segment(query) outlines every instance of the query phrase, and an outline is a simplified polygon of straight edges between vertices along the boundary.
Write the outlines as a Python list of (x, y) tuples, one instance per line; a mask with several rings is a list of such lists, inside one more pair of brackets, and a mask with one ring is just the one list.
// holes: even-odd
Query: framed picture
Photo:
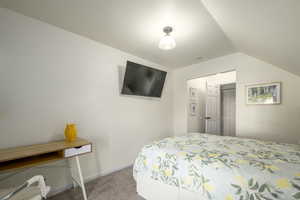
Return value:
[(259, 84), (251, 85), (246, 86), (246, 103), (249, 105), (261, 105), (280, 104), (281, 102), (281, 83), (279, 82), (276, 82), (274, 83)]
[(195, 99), (197, 96), (197, 88), (194, 88), (190, 87), (189, 90), (189, 96), (191, 99)]
[(192, 101), (191, 101), (189, 105), (189, 114), (192, 116), (196, 116), (197, 110), (197, 103)]

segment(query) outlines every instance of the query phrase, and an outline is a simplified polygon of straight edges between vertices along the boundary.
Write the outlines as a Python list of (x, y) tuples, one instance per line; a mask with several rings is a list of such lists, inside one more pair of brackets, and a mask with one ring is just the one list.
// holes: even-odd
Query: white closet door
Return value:
[(207, 83), (206, 94), (206, 108), (205, 125), (206, 133), (220, 134), (220, 86), (217, 84), (215, 84)]

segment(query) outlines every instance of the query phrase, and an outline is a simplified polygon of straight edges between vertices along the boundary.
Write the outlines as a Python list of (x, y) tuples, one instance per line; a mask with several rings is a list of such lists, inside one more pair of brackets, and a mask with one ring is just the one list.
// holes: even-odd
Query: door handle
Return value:
[(208, 120), (212, 118), (210, 117), (205, 117), (204, 119)]

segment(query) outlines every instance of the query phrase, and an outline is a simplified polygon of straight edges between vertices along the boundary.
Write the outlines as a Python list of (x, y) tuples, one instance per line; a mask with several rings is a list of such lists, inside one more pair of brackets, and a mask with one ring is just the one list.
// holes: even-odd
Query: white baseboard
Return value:
[(131, 165), (126, 165), (112, 170), (102, 173), (89, 176), (84, 178), (86, 183), (87, 182), (88, 182), (103, 176), (109, 175), (109, 174), (120, 171), (126, 168), (133, 166), (133, 164), (129, 164)]
[(74, 186), (72, 184), (68, 184), (68, 185), (58, 188), (57, 187), (54, 191), (51, 187), (51, 189), (48, 195), (46, 196), (49, 197), (50, 197), (60, 193), (67, 190), (72, 188)]

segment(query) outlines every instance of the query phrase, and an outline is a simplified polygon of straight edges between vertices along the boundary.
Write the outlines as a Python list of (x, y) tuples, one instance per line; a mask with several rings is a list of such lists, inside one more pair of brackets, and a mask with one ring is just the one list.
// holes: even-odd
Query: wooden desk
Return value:
[(79, 180), (78, 182), (73, 175), (72, 168), (71, 171), (73, 186), (75, 187), (77, 183), (82, 189), (84, 200), (87, 200), (87, 197), (83, 179), (79, 160), (78, 156), (88, 153), (92, 152), (92, 143), (84, 139), (78, 138), (76, 141), (72, 142), (61, 141), (49, 142), (50, 143), (32, 145), (13, 148), (4, 149), (0, 149), (0, 172), (7, 172), (18, 169), (32, 167), (43, 164), (55, 161), (66, 159), (75, 158)]

